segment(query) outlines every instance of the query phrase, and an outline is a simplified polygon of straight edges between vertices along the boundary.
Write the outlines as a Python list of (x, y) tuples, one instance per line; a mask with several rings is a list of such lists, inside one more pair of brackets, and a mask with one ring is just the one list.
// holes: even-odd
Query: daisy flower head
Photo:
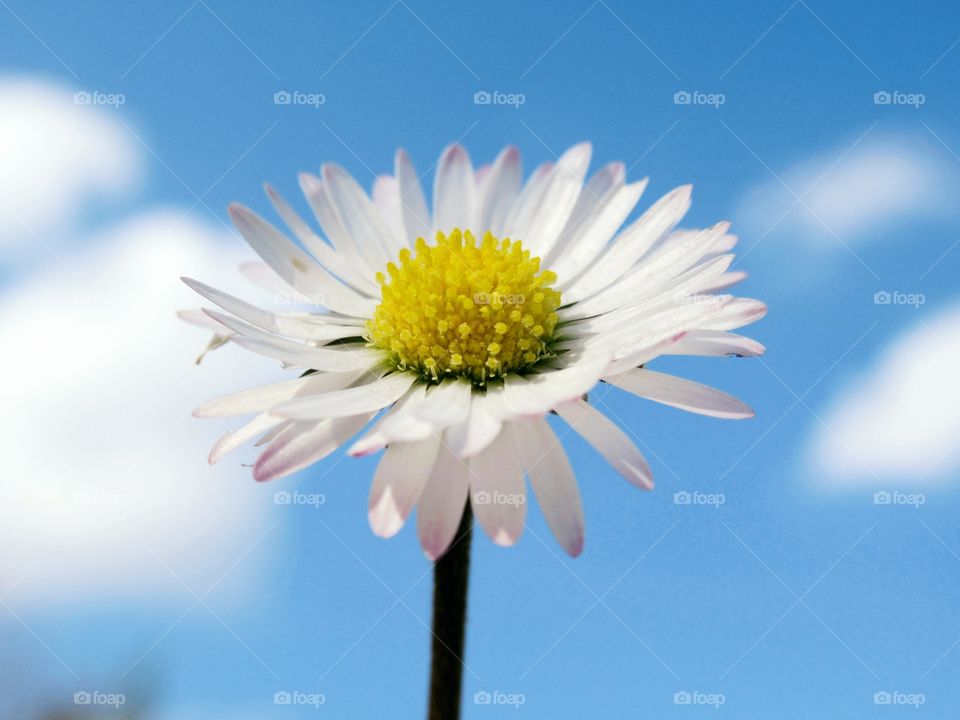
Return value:
[(671, 191), (624, 228), (647, 183), (627, 181), (623, 163), (609, 163), (586, 180), (592, 146), (583, 142), (539, 168), (524, 183), (518, 150), (508, 146), (491, 164), (475, 169), (460, 145), (448, 146), (437, 163), (430, 211), (418, 176), (405, 151), (396, 152), (394, 174), (377, 177), (370, 196), (339, 165), (324, 165), (319, 176), (302, 174), (299, 182), (323, 237), (268, 185), (269, 199), (295, 240), (240, 204), (228, 209), (235, 226), (264, 262), (243, 267), (250, 280), (310, 307), (308, 312), (270, 312), (191, 279), (185, 282), (220, 309), (203, 311), (220, 326), (219, 337), (303, 372), (301, 376), (216, 399), (196, 408), (197, 417), (254, 416), (245, 425), (221, 438), (211, 452), (211, 463), (252, 438), (265, 447), (252, 470), (257, 481), (277, 479), (317, 462), (346, 444), (354, 457), (383, 451), (371, 487), (368, 517), (374, 532), (386, 538), (398, 532), (416, 505), (418, 535), (426, 555), (434, 560), (448, 549), (469, 499), (479, 525), (498, 544), (511, 545), (521, 536), (525, 520), (526, 477), (557, 540), (570, 555), (580, 554), (584, 539), (583, 513), (572, 466), (546, 416), (555, 412), (630, 482), (643, 490), (654, 487), (649, 466), (627, 434), (588, 400), (591, 388), (603, 381), (642, 398), (718, 418), (747, 418), (754, 414), (743, 402), (712, 388), (647, 368), (659, 355), (756, 356), (764, 351), (758, 342), (731, 332), (764, 316), (764, 304), (723, 292), (744, 275), (730, 270), (736, 239), (725, 222), (703, 230), (675, 230), (690, 205), (690, 186)]

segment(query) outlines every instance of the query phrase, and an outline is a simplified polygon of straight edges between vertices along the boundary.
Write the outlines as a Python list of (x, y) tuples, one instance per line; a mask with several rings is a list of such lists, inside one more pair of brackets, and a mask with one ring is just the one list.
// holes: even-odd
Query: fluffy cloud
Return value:
[[(166, 211), (139, 215), (75, 246), (85, 250), (61, 255), (63, 263), (54, 263), (0, 294), (0, 367), (8, 416), (3, 423), (5, 469), (0, 477), (0, 578), (21, 579), (4, 602), (59, 603), (65, 595), (74, 601), (86, 594), (105, 598), (125, 594), (156, 599), (166, 592), (187, 593), (170, 570), (201, 593), (247, 549), (269, 523), (273, 488), (255, 485), (233, 456), (211, 470), (205, 461), (210, 444), (227, 429), (225, 424), (191, 418), (190, 410), (205, 398), (276, 377), (277, 368), (231, 346), (215, 352), (198, 368), (193, 361), (210, 336), (176, 319), (175, 309), (199, 305), (177, 277), (185, 273), (238, 289), (237, 263), (248, 256), (233, 235)], [(242, 567), (230, 573), (233, 581), (244, 575)]]
[(57, 235), (65, 233), (84, 207), (93, 200), (123, 195), (137, 184), (141, 174), (142, 160), (135, 140), (118, 119), (117, 110), (105, 105), (82, 104), (86, 96), (75, 96), (73, 91), (35, 79), (8, 77), (0, 80), (0, 231), (0, 247), (38, 243), (55, 244)]
[(842, 394), (824, 416), (825, 428), (820, 426), (813, 440), (810, 453), (815, 472), (834, 484), (891, 482), (915, 483), (939, 481), (960, 469), (960, 405), (955, 401), (960, 395), (960, 379), (956, 359), (960, 354), (960, 306), (953, 306), (900, 335), (881, 354), (873, 368)]
[[(8, 415), (3, 425), (5, 460), (0, 488), (0, 577), (7, 578), (5, 602), (35, 605), (88, 596), (158, 598), (170, 593), (202, 592), (255, 541), (270, 516), (270, 489), (256, 486), (234, 458), (211, 470), (205, 462), (210, 444), (227, 428), (223, 423), (203, 423), (190, 417), (190, 408), (211, 396), (266, 379), (277, 370), (229, 347), (217, 352), (199, 369), (192, 363), (210, 336), (177, 320), (175, 310), (199, 304), (177, 278), (184, 273), (240, 288), (236, 265), (251, 256), (225, 227), (203, 224), (175, 210), (147, 212), (81, 237), (77, 222), (104, 197), (123, 195), (140, 177), (143, 161), (139, 146), (120, 120), (119, 110), (42, 81), (11, 77), (0, 80), (0, 246), (27, 248), (41, 239), (50, 247), (62, 236), (56, 255), (40, 252), (27, 275), (0, 288), (0, 366)], [(238, 568), (230, 579), (244, 579)]]
[[(744, 235), (756, 237), (768, 233), (822, 240), (822, 248), (838, 248), (833, 233), (849, 243), (866, 237), (873, 231), (890, 223), (929, 213), (939, 214), (949, 209), (953, 202), (946, 190), (954, 174), (943, 168), (924, 144), (902, 137), (873, 139), (869, 135), (850, 149), (850, 145), (838, 147), (831, 152), (796, 165), (780, 173), (783, 183), (773, 178), (748, 192), (741, 202), (736, 214)], [(804, 199), (802, 205), (784, 184)]]

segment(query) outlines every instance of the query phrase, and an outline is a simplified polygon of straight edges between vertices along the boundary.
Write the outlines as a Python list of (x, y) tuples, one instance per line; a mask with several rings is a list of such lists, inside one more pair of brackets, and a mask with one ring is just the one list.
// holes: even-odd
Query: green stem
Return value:
[(466, 504), (453, 542), (447, 552), (437, 560), (434, 566), (434, 583), (430, 690), (428, 720), (458, 720), (460, 716), (460, 707), (465, 636), (466, 614), (473, 515), (469, 499)]

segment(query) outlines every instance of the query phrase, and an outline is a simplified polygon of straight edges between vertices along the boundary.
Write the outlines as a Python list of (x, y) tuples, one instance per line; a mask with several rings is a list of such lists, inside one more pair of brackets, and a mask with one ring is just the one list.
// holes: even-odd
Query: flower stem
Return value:
[(457, 531), (449, 550), (434, 563), (434, 582), (430, 688), (428, 720), (457, 720), (460, 716), (460, 710), (470, 553), (473, 519), (472, 509), (468, 499)]

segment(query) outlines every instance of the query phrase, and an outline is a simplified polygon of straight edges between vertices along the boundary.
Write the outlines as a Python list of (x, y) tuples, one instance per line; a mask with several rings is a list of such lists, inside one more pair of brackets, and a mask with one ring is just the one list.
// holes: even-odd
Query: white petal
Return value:
[(474, 174), (468, 154), (462, 146), (455, 144), (445, 149), (439, 162), (435, 179), (433, 199), (434, 211), (433, 230), (448, 233), (455, 228), (466, 229), (483, 232), (475, 229), (476, 219), (476, 190)]
[(479, 453), (489, 446), (497, 436), (500, 431), (502, 424), (499, 411), (492, 394), (485, 395), (472, 394), (469, 411), (465, 420), (451, 427), (446, 431), (445, 440), (451, 450), (460, 458), (467, 458)]
[(392, 442), (414, 442), (427, 439), (436, 431), (433, 425), (416, 419), (411, 411), (426, 397), (427, 388), (425, 384), (418, 384), (396, 402), (365, 435), (355, 442), (348, 451), (351, 456), (356, 457), (366, 456), (382, 449)]
[(349, 350), (339, 351), (314, 348), (287, 341), (258, 339), (236, 335), (230, 337), (231, 341), (255, 353), (279, 360), (286, 366), (335, 373), (349, 372), (355, 370), (371, 370), (382, 361), (382, 356), (374, 351), (362, 350)]
[(610, 363), (610, 353), (602, 348), (585, 354), (570, 365), (559, 370), (547, 371), (527, 377), (518, 376), (509, 378), (500, 389), (488, 391), (487, 396), (500, 398), (501, 419), (528, 418), (543, 415), (558, 405), (586, 394), (604, 375)]
[(353, 177), (341, 167), (332, 163), (322, 165), (321, 172), (328, 196), (350, 238), (372, 262), (380, 261), (380, 268), (385, 267), (387, 261), (395, 258), (401, 246), (399, 241), (389, 229), (374, 204)]
[(446, 552), (454, 538), (466, 504), (468, 492), (468, 470), (466, 464), (451, 453), (442, 443), (432, 472), (418, 504), (417, 515), (417, 527), (422, 549), (432, 562)]
[(591, 212), (596, 204), (609, 193), (611, 189), (622, 186), (625, 181), (625, 165), (621, 162), (613, 162), (605, 166), (595, 173), (583, 188), (568, 222), (572, 226), (578, 224), (587, 214)]
[(372, 190), (372, 200), (387, 226), (397, 239), (396, 247), (400, 248), (409, 246), (406, 229), (403, 221), (401, 200), (398, 182), (393, 176), (381, 175), (376, 177)]
[(714, 388), (681, 378), (640, 368), (635, 369), (606, 379), (609, 383), (638, 396), (691, 412), (726, 419), (740, 419), (754, 417), (754, 411), (739, 400)]
[(711, 248), (710, 252), (718, 254), (723, 254), (731, 252), (737, 244), (738, 238), (736, 235), (728, 234), (722, 238)]
[(399, 401), (368, 434), (356, 442), (349, 450), (350, 455), (361, 456), (376, 452), (392, 442), (411, 442), (423, 440), (447, 427), (464, 421), (470, 408), (472, 386), (468, 381), (446, 379), (441, 384), (431, 386), (419, 385)]
[(470, 399), (472, 392), (472, 386), (469, 381), (462, 379), (446, 379), (438, 385), (432, 387), (427, 394), (423, 402), (417, 405), (412, 411), (414, 416), (439, 427), (447, 427), (463, 421), (470, 407)]
[(300, 395), (331, 392), (345, 387), (361, 377), (362, 371), (343, 373), (314, 373), (297, 379), (255, 387), (232, 393), (207, 402), (195, 409), (193, 415), (199, 418), (228, 417), (263, 411)]
[[(381, 426), (377, 425), (351, 445), (347, 450), (347, 454), (355, 458), (368, 456), (386, 448), (391, 441), (382, 431)], [(412, 439), (406, 442), (416, 442), (430, 436), (430, 428), (427, 428), (421, 437)], [(393, 411), (392, 407), (388, 413)]]
[(364, 267), (358, 272), (357, 264), (347, 256), (342, 255), (316, 234), (300, 216), (272, 186), (265, 184), (265, 189), (273, 205), (290, 230), (324, 267), (343, 281), (369, 296), (379, 296), (379, 289)]
[(512, 237), (522, 240), (534, 255), (543, 256), (548, 253), (562, 232), (577, 202), (590, 161), (592, 150), (590, 143), (581, 143), (566, 151), (558, 160), (539, 200), (531, 212), (512, 221), (509, 229)]
[(228, 453), (238, 448), (254, 437), (273, 429), (285, 422), (282, 418), (276, 418), (265, 411), (237, 430), (226, 433), (214, 445), (209, 453), (208, 462), (212, 465), (216, 463)]
[(255, 326), (272, 333), (303, 340), (327, 341), (362, 336), (362, 332), (356, 325), (342, 325), (311, 320), (303, 317), (274, 313), (264, 310), (193, 279), (183, 277), (181, 280), (192, 289), (222, 308)]
[(711, 247), (724, 237), (730, 226), (730, 222), (720, 222), (713, 226), (671, 246), (658, 249), (640, 262), (631, 274), (635, 283), (656, 282), (662, 284), (695, 266), (710, 254)]
[(177, 311), (177, 317), (187, 323), (215, 333), (222, 333), (224, 329), (221, 324), (212, 319), (200, 309), (190, 309)]
[(522, 180), (522, 172), (520, 154), (516, 147), (510, 146), (501, 151), (488, 174), (479, 213), (478, 231), (482, 233), (488, 230), (498, 237), (503, 237), (505, 222), (519, 192)]
[[(611, 163), (596, 173), (584, 187), (578, 198), (564, 231), (551, 251), (544, 256), (544, 265), (553, 268), (565, 254), (571, 244), (571, 240), (578, 235), (585, 220), (594, 215), (601, 206), (611, 200), (625, 184), (625, 170), (622, 163)], [(640, 182), (646, 184), (647, 178)]]
[(557, 407), (556, 411), (571, 427), (586, 440), (605, 458), (607, 462), (632, 484), (642, 489), (653, 489), (652, 472), (641, 453), (621, 429), (607, 417), (583, 400), (576, 400)]
[(235, 203), (229, 207), (229, 213), (235, 225), (254, 250), (294, 289), (310, 299), (314, 304), (323, 305), (337, 312), (356, 317), (371, 317), (378, 303), (374, 300), (361, 295), (351, 288), (343, 284), (330, 275), (310, 257), (275, 228), (251, 211)]
[(260, 447), (268, 444), (278, 437), (289, 427), (295, 424), (295, 421), (289, 420), (284, 420), (279, 424), (274, 427), (274, 428), (267, 432), (254, 443), (254, 447)]
[(400, 195), (401, 211), (408, 245), (412, 247), (419, 236), (430, 240), (430, 233), (431, 223), (424, 193), (419, 178), (409, 157), (405, 151), (401, 149), (396, 152), (395, 161), (395, 176), (397, 180)]
[(260, 261), (252, 261), (240, 263), (239, 270), (244, 277), (258, 288), (268, 293), (275, 298), (281, 298), (302, 304), (309, 304), (309, 299), (300, 295), (275, 272), (267, 263)]
[(590, 268), (571, 283), (560, 282), (566, 302), (579, 300), (589, 297), (603, 288), (607, 287), (630, 269), (635, 262), (678, 223), (690, 206), (691, 186), (682, 186), (662, 198), (636, 221), (617, 236), (601, 257)]
[(204, 310), (208, 315), (236, 333), (230, 337), (231, 341), (254, 352), (280, 360), (289, 366), (311, 369), (327, 372), (345, 372), (370, 369), (382, 362), (382, 353), (363, 347), (356, 349), (333, 349), (313, 347), (272, 335), (240, 320), (211, 310)]
[(619, 356), (627, 349), (652, 342), (651, 338), (665, 333), (669, 334), (692, 329), (721, 312), (734, 298), (729, 295), (714, 295), (697, 298), (693, 301), (676, 303), (668, 293), (664, 296), (656, 296), (642, 303), (569, 324), (566, 329), (571, 335), (586, 332), (598, 335), (594, 342), (598, 344), (606, 343), (616, 348)]
[[(682, 243), (702, 232), (702, 230), (681, 229), (683, 230), (676, 230), (669, 235), (661, 245), (660, 249), (667, 249), (678, 243)], [(729, 253), (736, 245), (738, 240), (737, 236), (731, 234), (727, 234), (722, 237), (718, 238), (714, 244), (708, 249), (708, 254), (722, 254)]]
[(625, 360), (615, 361), (608, 367), (610, 376), (631, 370), (635, 367), (642, 365), (662, 355), (670, 354), (671, 350), (688, 334), (686, 330), (663, 338), (656, 342), (648, 343), (632, 352), (629, 358), (629, 365)]
[(692, 330), (664, 354), (721, 357), (756, 357), (762, 355), (765, 351), (764, 345), (750, 338), (722, 331)]
[(584, 519), (581, 500), (573, 469), (560, 442), (544, 417), (529, 421), (518, 421), (511, 424), (527, 475), (547, 523), (559, 543), (569, 555), (576, 557), (582, 552), (584, 541)]
[(477, 167), (474, 173), (476, 189), (477, 208), (481, 207), (483, 202), (484, 195), (488, 186), (491, 167), (490, 163)]
[(526, 509), (526, 496), (523, 478), (523, 467), (513, 434), (506, 428), (501, 431), (488, 448), (469, 460), (470, 476), (470, 499), (477, 521), (491, 539), (498, 545), (507, 546), (513, 545), (523, 532)]
[(364, 415), (328, 419), (318, 422), (294, 423), (276, 438), (260, 456), (254, 466), (254, 478), (259, 482), (264, 482), (288, 475), (328, 456), (349, 439), (372, 417), (372, 412)]
[(410, 443), (393, 443), (388, 447), (378, 466), (371, 486), (368, 509), (368, 518), (373, 532), (382, 537), (391, 537), (400, 530), (427, 483), (438, 453), (441, 439), (438, 433), (423, 441)]
[(690, 296), (703, 294), (709, 291), (718, 281), (734, 259), (734, 255), (722, 255), (708, 260), (676, 276), (672, 271), (667, 271), (661, 276), (653, 277), (648, 274), (641, 277), (639, 270), (633, 271), (610, 287), (581, 302), (576, 303), (564, 312), (564, 318), (598, 316), (595, 322), (612, 327), (630, 322), (629, 317), (636, 317), (646, 309), (668, 302), (679, 304), (689, 302)]
[(501, 237), (508, 237), (514, 240), (522, 240), (526, 245), (526, 238), (521, 235), (529, 226), (531, 219), (538, 208), (544, 193), (554, 172), (555, 164), (547, 161), (535, 169), (520, 192), (503, 223)]
[(407, 392), (417, 379), (412, 373), (396, 372), (369, 383), (322, 394), (296, 398), (271, 409), (275, 415), (292, 419), (313, 420), (348, 416), (377, 411), (392, 404)]
[(548, 265), (560, 278), (575, 277), (582, 269), (590, 266), (623, 223), (635, 207), (648, 182), (643, 181), (611, 189), (608, 195), (591, 210), (578, 225), (563, 231), (570, 234), (569, 238), (561, 237), (557, 244), (568, 247), (561, 257)]
[(663, 343), (681, 339), (684, 334), (691, 329), (700, 327), (705, 321), (723, 310), (723, 304), (731, 301), (730, 296), (718, 296), (717, 302), (676, 306), (666, 306), (664, 311), (637, 322), (638, 328), (635, 332), (610, 332), (598, 339), (598, 343), (611, 343), (615, 348), (614, 361), (610, 366), (608, 374), (617, 374), (648, 360), (651, 356), (651, 349), (656, 348)]
[(697, 329), (724, 331), (735, 329), (755, 322), (766, 316), (767, 308), (765, 303), (757, 300), (746, 298), (735, 298), (717, 312), (697, 325)]
[(370, 247), (369, 242), (359, 247), (347, 230), (330, 198), (329, 192), (321, 179), (308, 173), (299, 174), (300, 186), (319, 224), (335, 249), (349, 261), (357, 265), (359, 271), (363, 269), (372, 276), (383, 267), (379, 248), (374, 248), (368, 255), (361, 251)]
[[(703, 290), (713, 292), (726, 289), (744, 280), (747, 276), (747, 272), (743, 271), (732, 271), (726, 273), (718, 278), (708, 287)], [(731, 255), (726, 257), (733, 257)]]

